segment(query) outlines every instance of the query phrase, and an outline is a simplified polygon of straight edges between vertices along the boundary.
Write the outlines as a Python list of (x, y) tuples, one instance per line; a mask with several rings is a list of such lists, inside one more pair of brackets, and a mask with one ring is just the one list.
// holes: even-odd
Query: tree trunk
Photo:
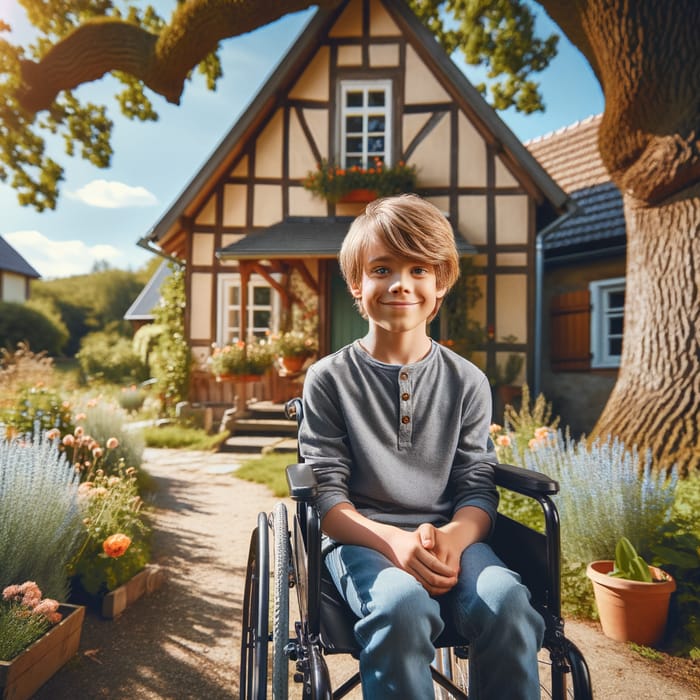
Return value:
[(624, 200), (628, 239), (624, 338), (621, 364), (618, 380), (592, 435), (603, 439), (610, 435), (620, 438), (629, 448), (636, 444), (643, 451), (651, 449), (656, 467), (669, 468), (676, 462), (683, 473), (700, 465), (700, 197), (688, 197), (664, 206), (649, 207), (628, 196)]
[(549, 14), (587, 58), (601, 84), (606, 104), (599, 136), (600, 154), (613, 180), (624, 196), (627, 237), (627, 276), (623, 349), (618, 380), (592, 434), (597, 437), (614, 436), (643, 452), (650, 448), (657, 467), (668, 468), (676, 462), (683, 473), (700, 466), (700, 75), (700, 3), (695, 0), (674, 0), (673, 4), (653, 0), (539, 0)]

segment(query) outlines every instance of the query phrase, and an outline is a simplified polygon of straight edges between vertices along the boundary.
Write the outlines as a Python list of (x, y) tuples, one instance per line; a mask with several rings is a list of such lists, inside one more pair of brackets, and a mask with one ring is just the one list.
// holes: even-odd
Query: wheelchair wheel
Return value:
[(270, 574), (267, 517), (265, 513), (259, 513), (256, 527), (251, 536), (244, 593), (241, 650), (240, 677), (240, 700), (265, 700), (267, 693), (267, 664), (269, 637), (269, 582)]
[(570, 640), (564, 638), (562, 652), (568, 668), (567, 672), (558, 671), (554, 666), (548, 650), (543, 649), (539, 656), (542, 698), (557, 700), (591, 700), (592, 696), (591, 680), (588, 668), (582, 653)]
[(289, 552), (290, 546), (286, 506), (282, 503), (277, 503), (272, 516), (272, 524), (274, 536), (274, 577), (272, 655), (272, 695), (275, 700), (287, 700), (289, 677), (288, 659), (285, 653), (285, 648), (289, 641), (289, 567), (290, 563)]
[[(564, 655), (569, 671), (564, 673), (554, 669), (548, 649), (543, 649), (539, 655), (540, 687), (542, 700), (592, 700), (592, 692), (590, 676), (586, 662), (580, 650), (569, 640), (563, 639)], [(444, 684), (435, 684), (436, 700), (451, 700), (462, 698), (468, 689), (468, 649), (460, 648), (440, 649), (433, 666), (458, 688), (453, 692)]]

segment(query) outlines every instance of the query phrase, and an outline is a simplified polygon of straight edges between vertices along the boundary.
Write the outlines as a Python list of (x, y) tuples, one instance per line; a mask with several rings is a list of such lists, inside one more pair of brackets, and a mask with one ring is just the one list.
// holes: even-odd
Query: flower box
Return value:
[(339, 199), (339, 203), (368, 203), (374, 200), (378, 197), (378, 193), (374, 190), (359, 188), (348, 192)]
[(103, 618), (110, 619), (116, 618), (130, 606), (144, 595), (155, 591), (160, 588), (164, 581), (164, 571), (158, 565), (148, 564), (123, 584), (111, 591), (93, 594), (87, 591), (82, 587), (80, 579), (74, 578), (71, 583), (71, 600), (86, 606), (92, 610), (99, 612)]
[(84, 606), (66, 605), (59, 606), (59, 611), (64, 617), (59, 623), (53, 626), (41, 637), (10, 661), (0, 661), (0, 689), (2, 693), (2, 700), (27, 700), (78, 651), (85, 612)]

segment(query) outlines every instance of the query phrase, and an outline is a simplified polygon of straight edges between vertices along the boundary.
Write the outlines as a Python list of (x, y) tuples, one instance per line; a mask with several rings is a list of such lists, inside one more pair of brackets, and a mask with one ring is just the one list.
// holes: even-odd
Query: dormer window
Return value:
[(377, 158), (388, 165), (392, 164), (391, 144), (392, 140), (391, 126), (392, 122), (392, 86), (390, 80), (368, 81), (347, 80), (340, 83), (341, 120), (340, 125), (340, 162), (344, 168), (357, 167), (366, 168), (372, 166)]

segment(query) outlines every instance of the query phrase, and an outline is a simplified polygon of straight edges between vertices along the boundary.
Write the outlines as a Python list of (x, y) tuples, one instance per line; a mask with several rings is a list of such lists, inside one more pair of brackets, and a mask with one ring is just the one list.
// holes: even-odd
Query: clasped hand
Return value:
[(412, 574), (431, 595), (442, 595), (456, 585), (458, 578), (462, 548), (450, 535), (430, 524), (424, 522), (414, 531), (397, 530), (393, 535), (389, 544), (395, 564), (400, 568)]

